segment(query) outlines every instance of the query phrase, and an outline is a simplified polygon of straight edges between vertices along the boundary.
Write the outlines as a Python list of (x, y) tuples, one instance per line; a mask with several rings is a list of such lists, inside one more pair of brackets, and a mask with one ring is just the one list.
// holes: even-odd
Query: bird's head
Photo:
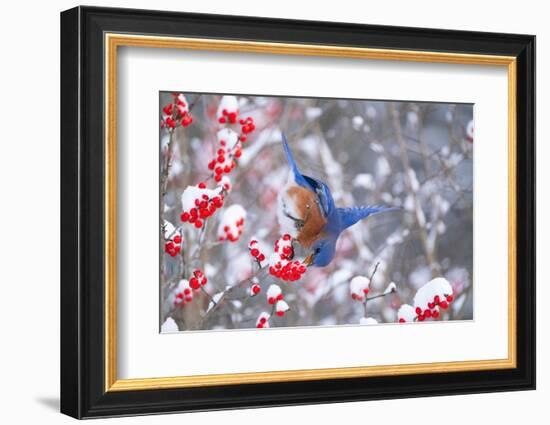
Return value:
[(324, 237), (316, 241), (312, 246), (310, 254), (304, 259), (304, 263), (308, 266), (324, 267), (328, 265), (333, 259), (335, 254), (336, 240), (338, 238)]

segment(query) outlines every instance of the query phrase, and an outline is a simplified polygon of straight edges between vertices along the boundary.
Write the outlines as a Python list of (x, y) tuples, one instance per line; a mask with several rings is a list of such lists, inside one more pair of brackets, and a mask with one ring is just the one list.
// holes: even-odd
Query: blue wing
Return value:
[(331, 215), (335, 207), (333, 199), (330, 190), (326, 184), (314, 178), (302, 174), (298, 167), (291, 151), (284, 133), (282, 133), (282, 137), (283, 145), (287, 159), (292, 171), (297, 184), (310, 190), (316, 193), (320, 208), (325, 218)]
[(296, 183), (301, 186), (309, 189), (315, 192), (315, 187), (311, 185), (305, 177), (301, 173), (298, 167), (291, 151), (284, 133), (282, 133), (282, 137), (283, 145), (287, 159), (293, 173)]
[(365, 218), (373, 214), (384, 212), (401, 210), (402, 209), (399, 207), (371, 206), (359, 206), (361, 207), (341, 208), (337, 209), (340, 216), (340, 220), (341, 224), (343, 230), (351, 226), (356, 223), (360, 220)]

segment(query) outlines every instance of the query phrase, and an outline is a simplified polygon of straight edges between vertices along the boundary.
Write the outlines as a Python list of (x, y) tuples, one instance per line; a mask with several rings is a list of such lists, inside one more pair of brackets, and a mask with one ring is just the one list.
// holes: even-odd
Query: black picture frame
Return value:
[[(525, 35), (381, 26), (153, 11), (88, 7), (77, 7), (61, 13), (61, 356), (61, 412), (77, 418), (81, 418), (321, 403), (535, 389), (535, 36)], [(517, 367), (512, 369), (288, 382), (111, 392), (105, 392), (104, 291), (105, 252), (104, 227), (104, 104), (104, 36), (106, 32), (129, 33), (322, 45), (514, 56), (517, 60)]]

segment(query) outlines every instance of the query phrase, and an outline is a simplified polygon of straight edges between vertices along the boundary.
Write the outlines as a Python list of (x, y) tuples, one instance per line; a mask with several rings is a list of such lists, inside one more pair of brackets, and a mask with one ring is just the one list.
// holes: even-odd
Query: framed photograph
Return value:
[(62, 193), (61, 370), (61, 412), (79, 418), (535, 389), (535, 36), (86, 7), (78, 7), (61, 13), (61, 187)]

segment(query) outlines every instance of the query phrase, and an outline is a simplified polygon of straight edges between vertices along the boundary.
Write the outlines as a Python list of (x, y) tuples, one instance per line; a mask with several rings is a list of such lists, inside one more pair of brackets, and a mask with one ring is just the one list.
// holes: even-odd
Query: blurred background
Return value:
[[(473, 252), (473, 105), (436, 103), (272, 97), (237, 95), (240, 118), (252, 117), (256, 128), (247, 138), (236, 168), (229, 175), (233, 187), (223, 208), (238, 204), (247, 211), (242, 236), (235, 242), (217, 240), (218, 225), (224, 210), (208, 219), (203, 237), (194, 226), (181, 222), (181, 195), (185, 188), (206, 180), (211, 173), (207, 166), (219, 147), (217, 133), (222, 127), (216, 116), (222, 95), (183, 93), (192, 108), (193, 121), (188, 127), (175, 127), (165, 192), (161, 200), (161, 223), (166, 220), (182, 233), (181, 251), (193, 252), (202, 236), (200, 256), (170, 256), (163, 252), (165, 242), (161, 239), (160, 301), (161, 305), (160, 324), (173, 323), (164, 331), (187, 330), (253, 328), (261, 311), (269, 311), (264, 293), (272, 282), (280, 285), (290, 309), (283, 317), (272, 317), (271, 326), (327, 326), (360, 323), (361, 318), (369, 316), (380, 323), (396, 323), (398, 308), (405, 303), (411, 304), (416, 290), (434, 277), (443, 276), (452, 284), (455, 300), (439, 320), (467, 320), (473, 318), (472, 256)], [(336, 258), (326, 268), (312, 268), (297, 282), (286, 283), (268, 275), (260, 278), (261, 294), (250, 297), (249, 285), (234, 290), (216, 310), (206, 315), (212, 297), (252, 275), (256, 270), (248, 249), (248, 242), (254, 237), (270, 253), (281, 234), (277, 220), (277, 194), (286, 182), (289, 170), (281, 143), (281, 130), (285, 133), (302, 172), (326, 182), (331, 189), (337, 206), (376, 205), (401, 206), (402, 210), (396, 213), (375, 215), (346, 230), (339, 239)], [(183, 307), (175, 307), (173, 301), (180, 279), (199, 267), (208, 276), (208, 285)], [(351, 299), (349, 281), (356, 276), (370, 276), (377, 265), (368, 296), (382, 293), (392, 281), (398, 291), (370, 302), (366, 306)], [(160, 126), (161, 174), (168, 156), (169, 130)], [(159, 111), (173, 100), (172, 93), (160, 93)], [(297, 258), (306, 254), (297, 250)]]

